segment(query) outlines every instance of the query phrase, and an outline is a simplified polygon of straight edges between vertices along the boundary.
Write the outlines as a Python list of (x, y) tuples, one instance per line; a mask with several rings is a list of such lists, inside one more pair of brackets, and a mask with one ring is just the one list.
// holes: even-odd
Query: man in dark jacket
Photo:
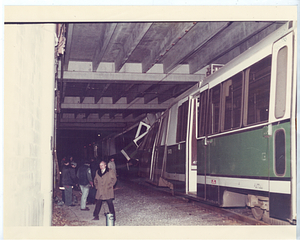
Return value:
[(70, 206), (74, 206), (76, 205), (72, 204), (72, 187), (76, 182), (75, 168), (74, 170), (70, 165), (69, 159), (63, 158), (62, 163), (63, 163), (62, 170), (62, 184), (64, 188), (64, 192), (65, 198), (64, 197), (65, 203), (65, 205)]
[(90, 164), (89, 161), (85, 161), (85, 164), (80, 167), (79, 168), (77, 172), (78, 182), (81, 189), (82, 194), (81, 199), (81, 210), (86, 211), (90, 210), (88, 209), (90, 208), (86, 207), (86, 203), (87, 197), (89, 193), (89, 189), (92, 185), (93, 187), (93, 182), (91, 174)]
[[(89, 192), (87, 199), (87, 205), (91, 204), (95, 204), (95, 199), (96, 191), (95, 186), (91, 186), (93, 187), (90, 187)], [(90, 166), (91, 172), (92, 180), (94, 180), (96, 172), (97, 168), (98, 170), (99, 165), (95, 159), (96, 158), (91, 158)]]

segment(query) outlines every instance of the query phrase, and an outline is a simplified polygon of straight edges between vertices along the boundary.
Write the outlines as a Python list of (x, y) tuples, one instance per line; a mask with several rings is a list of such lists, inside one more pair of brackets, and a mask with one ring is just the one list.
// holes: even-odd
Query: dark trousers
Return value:
[(113, 199), (109, 199), (107, 200), (97, 200), (95, 208), (93, 215), (95, 217), (99, 216), (99, 213), (101, 209), (102, 203), (102, 201), (106, 201), (108, 205), (109, 211), (110, 213), (114, 214), (115, 217), (115, 212), (113, 202), (112, 203)]
[(72, 205), (73, 200), (72, 197), (72, 186), (64, 185), (65, 191), (64, 189), (64, 193), (65, 199), (64, 197), (65, 203), (65, 205), (69, 206)]
[(88, 202), (94, 204), (95, 202), (96, 191), (98, 191), (94, 188), (96, 187), (91, 187), (89, 191), (89, 196), (88, 194), (87, 200)]

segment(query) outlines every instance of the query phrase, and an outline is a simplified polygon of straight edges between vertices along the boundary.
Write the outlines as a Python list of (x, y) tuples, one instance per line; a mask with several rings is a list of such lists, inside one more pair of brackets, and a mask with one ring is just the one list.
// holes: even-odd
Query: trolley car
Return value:
[(223, 207), (250, 207), (255, 218), (271, 223), (277, 220), (282, 220), (295, 224), (296, 220), (296, 41), (296, 22), (289, 22), (234, 59), (198, 84), (175, 99), (172, 105), (150, 129), (143, 142), (139, 145), (138, 152), (140, 167), (140, 174), (159, 186), (167, 186), (176, 191), (195, 196), (201, 199)]

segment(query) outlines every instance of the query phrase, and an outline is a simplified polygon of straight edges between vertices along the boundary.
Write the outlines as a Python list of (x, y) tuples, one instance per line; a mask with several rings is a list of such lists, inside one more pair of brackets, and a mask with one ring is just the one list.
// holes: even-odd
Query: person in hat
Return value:
[(99, 165), (99, 169), (96, 171), (96, 175), (94, 181), (95, 188), (97, 189), (96, 196), (96, 205), (93, 213), (94, 219), (92, 220), (99, 220), (99, 213), (101, 209), (102, 203), (104, 201), (106, 201), (108, 205), (109, 211), (109, 212), (113, 214), (114, 217), (114, 221), (116, 219), (115, 214), (114, 206), (113, 203), (114, 195), (114, 191), (113, 187), (117, 180), (116, 175), (114, 171), (109, 169), (105, 161), (101, 161)]
[(86, 203), (89, 192), (89, 188), (93, 186), (93, 184), (90, 166), (90, 163), (87, 159), (84, 164), (85, 165), (80, 166), (77, 172), (78, 182), (82, 193), (81, 200), (81, 210), (84, 211), (88, 211), (89, 209), (90, 208), (86, 207)]

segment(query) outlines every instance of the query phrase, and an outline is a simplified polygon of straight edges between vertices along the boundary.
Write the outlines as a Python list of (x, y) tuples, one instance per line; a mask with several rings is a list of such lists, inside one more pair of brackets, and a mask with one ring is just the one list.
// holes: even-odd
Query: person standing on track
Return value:
[[(87, 199), (87, 205), (91, 204), (95, 204), (96, 200), (95, 201), (96, 191), (95, 186), (91, 186), (93, 187), (90, 187), (89, 192)], [(99, 167), (99, 165), (95, 159), (96, 158), (91, 158), (90, 166), (91, 170), (92, 179), (94, 179), (96, 174), (96, 172)]]
[(109, 169), (114, 171), (117, 176), (116, 170), (116, 167), (114, 159), (115, 158), (111, 158), (109, 162), (108, 163), (108, 167)]
[[(108, 163), (107, 165), (110, 170), (114, 171), (116, 176), (117, 176), (116, 167), (115, 161), (114, 158), (111, 158)], [(117, 182), (115, 183), (113, 188), (116, 190), (116, 188)]]
[(73, 207), (74, 206), (72, 196), (72, 186), (76, 184), (76, 180), (75, 169), (73, 169), (70, 165), (69, 159), (63, 158), (62, 161), (63, 164), (62, 169), (62, 184), (64, 188), (64, 199), (65, 205)]
[(96, 171), (96, 175), (94, 181), (95, 188), (97, 189), (96, 196), (96, 205), (93, 214), (94, 217), (93, 220), (99, 220), (99, 213), (101, 209), (102, 203), (102, 201), (106, 201), (108, 205), (109, 211), (114, 216), (114, 220), (116, 220), (114, 207), (113, 203), (114, 195), (114, 191), (113, 187), (117, 180), (115, 172), (111, 170), (109, 170), (105, 161), (101, 161), (99, 165), (100, 168)]
[(88, 211), (89, 209), (90, 208), (86, 207), (86, 202), (89, 192), (89, 188), (94, 185), (93, 184), (91, 173), (90, 164), (88, 160), (86, 160), (84, 165), (80, 166), (77, 172), (78, 182), (79, 183), (82, 194), (81, 199), (81, 210), (84, 211)]

